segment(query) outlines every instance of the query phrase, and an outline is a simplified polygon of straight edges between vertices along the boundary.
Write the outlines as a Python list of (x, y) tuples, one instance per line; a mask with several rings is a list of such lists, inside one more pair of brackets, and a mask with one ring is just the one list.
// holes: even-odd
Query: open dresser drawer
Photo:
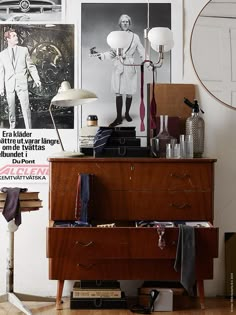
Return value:
[[(118, 227), (110, 228), (84, 227), (80, 228), (76, 227), (52, 227), (47, 229), (47, 256), (50, 260), (53, 268), (50, 268), (50, 279), (57, 279), (63, 275), (63, 279), (94, 279), (106, 278), (108, 279), (117, 278), (117, 271), (119, 275), (118, 279), (140, 279), (153, 278), (153, 268), (153, 264), (160, 265), (170, 264), (173, 268), (173, 273), (167, 267), (168, 273), (168, 277), (180, 277), (174, 270), (174, 262), (176, 255), (179, 231), (179, 227), (170, 227), (166, 228), (163, 237), (165, 241), (165, 246), (162, 250), (158, 245), (158, 230), (154, 227)], [(209, 227), (195, 227), (195, 233), (197, 274), (203, 276), (202, 271), (205, 267), (204, 278), (208, 278), (212, 276), (213, 270), (212, 262), (214, 257), (218, 257), (218, 229), (209, 224)], [(146, 268), (145, 265), (149, 266), (151, 264), (152, 268)]]

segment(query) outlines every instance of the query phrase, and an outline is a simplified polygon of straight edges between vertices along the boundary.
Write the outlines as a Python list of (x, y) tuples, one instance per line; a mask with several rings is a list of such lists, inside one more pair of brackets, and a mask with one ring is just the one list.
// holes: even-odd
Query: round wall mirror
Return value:
[(196, 73), (203, 86), (215, 97), (226, 105), (236, 109), (236, 1), (222, 0), (210, 0), (204, 7), (195, 21), (191, 36), (191, 41), (190, 45), (192, 62)]

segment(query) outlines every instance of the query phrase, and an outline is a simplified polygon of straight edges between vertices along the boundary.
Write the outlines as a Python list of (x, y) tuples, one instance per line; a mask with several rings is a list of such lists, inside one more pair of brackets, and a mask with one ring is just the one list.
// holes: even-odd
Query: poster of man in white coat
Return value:
[[(102, 126), (135, 126), (138, 134), (140, 123), (139, 111), (140, 97), (140, 66), (125, 66), (120, 63), (113, 50), (111, 50), (106, 40), (108, 35), (111, 31), (120, 30), (128, 31), (133, 35), (128, 48), (127, 46), (124, 63), (141, 64), (144, 58), (144, 38), (143, 34), (144, 30), (147, 26), (147, 3), (91, 3), (84, 1), (81, 7), (81, 68), (82, 74), (81, 79), (83, 88), (93, 90), (98, 96), (98, 100), (95, 105), (91, 104), (88, 109), (84, 105), (83, 110), (84, 125), (88, 114), (96, 114), (98, 117), (98, 123)], [(171, 28), (171, 7), (170, 3), (150, 3), (149, 23), (150, 27), (158, 26)], [(170, 55), (167, 54), (163, 67), (158, 70), (158, 82), (162, 82), (169, 83), (171, 75), (170, 62)], [(145, 92), (147, 88), (146, 84), (152, 82), (152, 71), (145, 71)], [(153, 50), (151, 54), (156, 54)]]

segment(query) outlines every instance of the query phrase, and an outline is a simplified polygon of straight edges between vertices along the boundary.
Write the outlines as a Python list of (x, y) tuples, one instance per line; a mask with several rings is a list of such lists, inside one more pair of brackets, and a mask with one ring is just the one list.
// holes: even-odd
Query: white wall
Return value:
[[(236, 215), (235, 208), (236, 204), (235, 183), (236, 178), (235, 157), (236, 148), (233, 136), (236, 131), (236, 126), (235, 121), (236, 115), (236, 111), (230, 108), (225, 106), (212, 97), (200, 84), (194, 72), (191, 62), (189, 51), (190, 37), (193, 24), (198, 13), (207, 2), (203, 0), (195, 2), (186, 0), (184, 1), (185, 11), (185, 29), (184, 82), (190, 82), (198, 84), (198, 97), (205, 112), (204, 116), (206, 128), (206, 135), (205, 156), (214, 157), (218, 160), (215, 166), (215, 200), (214, 225), (219, 227), (219, 258), (215, 259), (214, 268), (214, 279), (210, 281), (205, 281), (206, 294), (211, 296), (224, 294), (224, 232), (235, 232), (235, 225)], [(204, 48), (203, 46), (202, 57), (204, 57)]]
[[(215, 217), (214, 224), (220, 228), (219, 243), (219, 258), (215, 260), (214, 269), (214, 279), (210, 281), (206, 281), (206, 295), (211, 296), (220, 295), (224, 295), (224, 232), (228, 232), (235, 231), (236, 213), (236, 193), (235, 189), (236, 173), (235, 161), (236, 149), (234, 137), (236, 133), (236, 126), (235, 121), (236, 115), (235, 111), (221, 104), (208, 94), (200, 84), (194, 72), (191, 62), (189, 45), (191, 32), (194, 21), (201, 9), (208, 2), (205, 0), (194, 1), (184, 0), (184, 74), (182, 82), (187, 83), (193, 83), (198, 85), (198, 98), (205, 112), (206, 134), (206, 146), (205, 155), (209, 157), (213, 157), (218, 159), (215, 169)], [(44, 202), (44, 206), (42, 210), (23, 214), (23, 223), (15, 234), (15, 291), (46, 296), (55, 296), (56, 292), (56, 282), (48, 280), (48, 262), (46, 256), (46, 229), (48, 222), (48, 184), (36, 184), (31, 186), (30, 190), (40, 191), (40, 195)], [(5, 291), (6, 246), (7, 244), (7, 228), (5, 220), (0, 215), (0, 294)], [(64, 294), (68, 296), (72, 283), (68, 281), (65, 286)], [(74, 1), (69, 0), (70, 4), (67, 9), (72, 11)], [(76, 10), (71, 16), (76, 17)], [(204, 58), (204, 46), (202, 53)], [(70, 23), (73, 22), (70, 18)]]

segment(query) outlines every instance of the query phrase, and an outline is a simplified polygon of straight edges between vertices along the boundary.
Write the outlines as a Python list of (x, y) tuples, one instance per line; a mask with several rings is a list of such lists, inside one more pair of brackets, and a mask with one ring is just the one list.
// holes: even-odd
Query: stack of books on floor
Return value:
[(83, 280), (74, 282), (73, 291), (71, 292), (70, 303), (70, 308), (73, 309), (127, 309), (127, 303), (125, 295), (123, 291), (121, 291), (120, 284), (117, 280)]
[[(23, 192), (19, 194), (20, 208), (22, 210), (28, 211), (27, 210), (27, 209), (31, 210), (41, 208), (42, 206), (42, 200), (39, 199), (39, 192)], [(7, 193), (0, 193), (0, 209), (3, 209), (5, 204)]]

